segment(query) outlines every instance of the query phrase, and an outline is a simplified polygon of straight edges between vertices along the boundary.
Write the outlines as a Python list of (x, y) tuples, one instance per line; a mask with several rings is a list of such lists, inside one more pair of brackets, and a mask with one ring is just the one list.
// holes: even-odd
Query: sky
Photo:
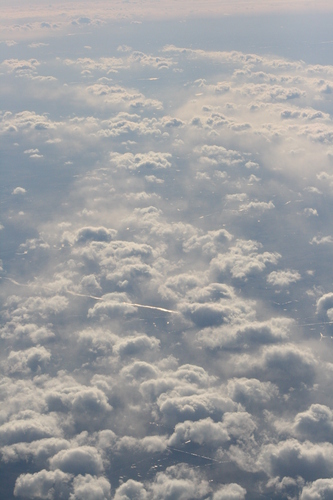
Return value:
[(93, 500), (319, 500), (333, 497), (333, 399), (332, 395), (333, 309), (332, 263), (333, 251), (333, 109), (332, 2), (296, 1), (183, 2), (149, 1), (106, 2), (16, 1), (5, 7), (0, 24), (0, 148), (1, 321), (0, 326), (0, 497), (4, 499)]

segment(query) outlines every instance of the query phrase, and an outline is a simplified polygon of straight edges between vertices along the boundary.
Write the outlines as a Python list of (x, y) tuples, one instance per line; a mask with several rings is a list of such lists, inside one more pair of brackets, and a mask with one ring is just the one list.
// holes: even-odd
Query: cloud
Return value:
[(232, 303), (230, 304), (226, 303), (226, 304), (222, 302), (210, 304), (206, 303), (196, 303), (188, 304), (182, 308), (185, 315), (191, 319), (198, 327), (205, 328), (203, 327), (218, 325), (228, 321), (229, 317), (243, 312), (246, 306), (242, 302), (237, 308), (237, 304)]
[(88, 241), (107, 242), (112, 240), (116, 234), (116, 230), (109, 230), (103, 227), (96, 228), (92, 227), (84, 227), (77, 231), (76, 237), (75, 239), (75, 243), (80, 244), (86, 244)]
[(310, 244), (314, 244), (314, 243), (318, 245), (326, 244), (330, 244), (333, 243), (333, 238), (330, 236), (325, 236), (321, 237), (314, 237), (310, 242)]
[(260, 376), (261, 380), (268, 380), (277, 385), (281, 390), (286, 391), (292, 388), (298, 388), (306, 386), (312, 386), (315, 381), (317, 362), (315, 358), (310, 350), (301, 349), (291, 343), (278, 346), (265, 346), (261, 351), (261, 355), (255, 360), (251, 359), (249, 355), (234, 356), (233, 362), (237, 372), (251, 374)]
[(4, 463), (13, 462), (17, 462), (21, 460), (28, 460), (45, 461), (50, 457), (54, 455), (63, 449), (69, 448), (70, 444), (66, 439), (53, 437), (40, 439), (39, 435), (37, 440), (29, 442), (22, 441), (9, 445), (2, 446), (2, 460)]
[(149, 486), (152, 494), (152, 498), (155, 499), (162, 497), (169, 498), (175, 497), (182, 498), (185, 500), (202, 498), (202, 497), (210, 492), (210, 488), (207, 481), (203, 480), (194, 473), (195, 472), (185, 465), (180, 464), (178, 467), (174, 466), (167, 468), (165, 472), (158, 473), (154, 482)]
[(116, 490), (114, 498), (116, 500), (127, 500), (131, 499), (140, 500), (147, 500), (148, 496), (147, 492), (142, 483), (135, 481), (131, 479), (124, 483)]
[(40, 42), (33, 42), (33, 43), (28, 44), (29, 48), (38, 48), (50, 45), (48, 43)]
[(297, 492), (301, 491), (304, 484), (304, 480), (299, 476), (295, 478), (290, 477), (286, 476), (282, 478), (278, 477), (272, 479), (268, 481), (267, 485), (268, 489), (271, 493), (271, 494), (284, 495), (284, 496), (288, 495), (292, 498), (299, 494)]
[(70, 500), (90, 500), (94, 499), (99, 500), (107, 500), (111, 499), (111, 486), (107, 479), (103, 477), (97, 477), (87, 474), (84, 476), (80, 475), (74, 478), (73, 485), (73, 492), (70, 496)]
[(26, 411), (18, 414), (16, 418), (9, 421), (0, 426), (0, 439), (4, 445), (22, 442), (30, 442), (53, 436), (61, 437), (61, 432), (58, 427), (58, 422), (56, 416), (41, 415), (38, 413), (27, 410)]
[(64, 311), (68, 305), (68, 301), (66, 297), (59, 295), (53, 295), (55, 296), (48, 297), (32, 296), (27, 299), (16, 296), (11, 296), (7, 301), (8, 311), (10, 311), (13, 318), (30, 317), (43, 317), (45, 318), (49, 315), (58, 314)]
[(262, 246), (259, 242), (237, 240), (235, 246), (232, 246), (227, 254), (220, 254), (215, 258), (211, 262), (212, 273), (219, 275), (219, 273), (223, 273), (229, 270), (234, 278), (242, 279), (246, 279), (248, 275), (261, 272), (266, 269), (266, 264), (276, 264), (281, 256), (276, 252), (272, 253), (268, 252), (259, 253), (258, 251)]
[(99, 302), (92, 308), (88, 310), (88, 316), (93, 317), (100, 314), (121, 314), (133, 314), (137, 311), (137, 307), (131, 304), (125, 293), (112, 293), (102, 297), (103, 302)]
[(287, 286), (291, 283), (294, 283), (301, 279), (301, 276), (298, 271), (292, 270), (287, 270), (283, 271), (274, 271), (270, 273), (267, 277), (267, 282), (275, 286)]
[(227, 398), (213, 392), (206, 394), (195, 394), (187, 396), (177, 396), (163, 394), (158, 399), (157, 403), (160, 411), (163, 417), (164, 421), (171, 423), (182, 421), (189, 419), (195, 421), (209, 416), (213, 416), (215, 420), (219, 418), (227, 411), (236, 409), (237, 405), (233, 401)]
[(275, 207), (272, 201), (266, 202), (256, 201), (252, 201), (249, 203), (240, 205), (240, 210), (245, 211), (254, 210), (260, 213), (265, 212), (263, 211), (274, 209)]
[(257, 348), (261, 345), (279, 343), (285, 341), (289, 336), (288, 330), (292, 323), (286, 319), (274, 318), (267, 322), (251, 321), (251, 313), (253, 313), (249, 307), (248, 319), (244, 316), (244, 320), (240, 326), (238, 320), (242, 310), (235, 308), (235, 311), (228, 317), (225, 325), (201, 329), (201, 331), (197, 333), (196, 338), (199, 344), (211, 349), (220, 348), (234, 350), (252, 350)]
[(160, 344), (159, 340), (153, 337), (149, 337), (146, 335), (137, 335), (134, 337), (125, 339), (118, 342), (115, 346), (115, 352), (119, 353), (120, 356), (131, 356), (140, 355), (141, 351), (158, 349)]
[(133, 51), (129, 58), (129, 62), (131, 66), (134, 65), (147, 66), (155, 68), (159, 70), (168, 69), (176, 64), (170, 57), (164, 57), (162, 56), (156, 57), (137, 51)]
[(98, 429), (102, 421), (106, 422), (112, 412), (112, 407), (105, 392), (105, 387), (99, 388), (94, 385), (84, 385), (77, 383), (75, 379), (61, 372), (56, 380), (47, 384), (45, 390), (44, 400), (49, 412), (58, 412), (63, 416), (68, 415), (70, 419), (68, 425), (73, 426), (78, 432), (89, 429), (91, 431)]
[(245, 499), (246, 491), (247, 490), (243, 488), (239, 485), (235, 483), (231, 483), (229, 484), (224, 486), (214, 493), (213, 498), (212, 496), (213, 500), (241, 500)]
[(66, 473), (78, 475), (83, 475), (87, 474), (94, 475), (101, 473), (104, 469), (103, 462), (101, 457), (95, 448), (87, 446), (80, 446), (82, 447), (73, 448), (66, 450), (61, 450), (49, 460), (51, 469), (54, 470), (59, 469)]
[(167, 449), (167, 444), (165, 436), (148, 436), (142, 439), (139, 439), (128, 436), (125, 436), (116, 443), (115, 449), (117, 452), (129, 451), (133, 453), (138, 452), (156, 453), (162, 452)]
[[(40, 154), (39, 149), (35, 148), (37, 149), (29, 149), (24, 151), (24, 154), (28, 154), (30, 158), (43, 158), (43, 155)], [(35, 128), (40, 129), (38, 128), (43, 128), (46, 126), (40, 122), (35, 125)]]
[(51, 354), (49, 350), (42, 346), (35, 346), (37, 347), (32, 347), (23, 351), (11, 351), (8, 356), (7, 363), (7, 371), (10, 373), (22, 373), (36, 372), (38, 373), (45, 370), (46, 365), (50, 362)]
[(306, 411), (298, 413), (292, 422), (276, 422), (276, 426), (281, 433), (291, 434), (300, 439), (307, 439), (313, 442), (319, 442), (332, 441), (333, 437), (333, 414), (331, 409), (325, 405), (317, 404), (312, 404)]
[(252, 405), (265, 404), (278, 396), (278, 390), (276, 386), (270, 382), (262, 382), (258, 379), (236, 378), (228, 380), (228, 393), (233, 400), (238, 402), (245, 406)]
[(152, 151), (146, 154), (140, 154), (134, 155), (131, 153), (127, 153), (123, 155), (116, 153), (111, 153), (110, 157), (111, 163), (115, 165), (117, 169), (122, 169), (137, 170), (141, 172), (147, 172), (171, 167), (170, 161), (171, 155), (167, 153), (156, 153)]
[(7, 59), (9, 60), (4, 60), (1, 64), (2, 68), (7, 69), (8, 72), (15, 72), (19, 74), (26, 72), (35, 72), (40, 63), (38, 60), (34, 59), (25, 60), (11, 59)]
[(16, 187), (12, 192), (12, 194), (16, 195), (19, 194), (24, 194), (26, 193), (26, 189), (21, 187)]
[(66, 484), (70, 481), (71, 477), (70, 475), (62, 472), (60, 470), (50, 471), (44, 469), (34, 474), (23, 474), (18, 477), (15, 484), (14, 495), (19, 497), (32, 499), (37, 498), (47, 499), (52, 498), (54, 494), (61, 494), (61, 492), (66, 492)]
[(331, 476), (333, 464), (333, 448), (330, 443), (316, 444), (307, 441), (300, 443), (294, 439), (280, 442), (276, 445), (271, 444), (264, 446), (259, 458), (259, 462), (263, 469), (269, 474), (275, 476), (290, 476), (294, 477), (298, 476), (305, 477), (310, 481)]
[(72, 403), (72, 409), (74, 413), (78, 413), (80, 415), (85, 414), (89, 418), (93, 417), (97, 412), (101, 414), (102, 413), (111, 411), (112, 407), (108, 403), (107, 399), (104, 393), (96, 388), (87, 388), (75, 394)]
[(223, 417), (223, 421), (219, 422), (215, 422), (210, 418), (203, 419), (195, 422), (191, 421), (187, 421), (176, 425), (174, 434), (170, 437), (169, 444), (173, 446), (178, 446), (182, 443), (190, 441), (195, 443), (208, 445), (212, 448), (221, 446), (234, 438), (240, 439), (244, 438), (249, 439), (256, 428), (256, 425), (249, 414), (244, 412), (236, 413), (232, 413), (226, 412)]
[(306, 485), (303, 489), (300, 498), (302, 500), (314, 500), (318, 498), (323, 498), (328, 497), (332, 494), (333, 490), (333, 485), (331, 479), (319, 479), (311, 483)]
[(330, 292), (321, 296), (317, 301), (316, 307), (316, 311), (319, 316), (324, 317), (329, 314), (329, 312), (333, 307), (333, 293)]

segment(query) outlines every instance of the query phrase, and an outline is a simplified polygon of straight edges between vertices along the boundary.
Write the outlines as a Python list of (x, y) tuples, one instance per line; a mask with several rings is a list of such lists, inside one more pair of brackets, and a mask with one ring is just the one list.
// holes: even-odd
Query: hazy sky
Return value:
[(1, 18), (0, 202), (1, 271), (0, 380), (0, 497), (4, 499), (93, 500), (255, 500), (260, 499), (327, 500), (333, 496), (333, 402), (332, 392), (333, 310), (332, 264), (333, 250), (333, 110), (332, 9), (328, 2), (260, 2), (106, 2), (13, 2)]

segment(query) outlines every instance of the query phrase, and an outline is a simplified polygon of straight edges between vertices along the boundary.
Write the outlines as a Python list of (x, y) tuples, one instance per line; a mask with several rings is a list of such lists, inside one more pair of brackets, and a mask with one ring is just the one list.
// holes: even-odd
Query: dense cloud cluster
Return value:
[(332, 257), (333, 131), (331, 120), (332, 108), (333, 68), (269, 56), (168, 46), (145, 53), (125, 46), (115, 47), (112, 55), (81, 56), (87, 46), (64, 58), (55, 40), (48, 45), (28, 45), (36, 56), (18, 60), (10, 43), (5, 49), (9, 56), (1, 64), (2, 93), (9, 105), (1, 111), (0, 129), (7, 172), (0, 226), (3, 238), (1, 350), (0, 469), (2, 498), (91, 500), (162, 499), (238, 500), (264, 498), (312, 500), (331, 497), (333, 490), (333, 400), (331, 396), (333, 295), (329, 266)]

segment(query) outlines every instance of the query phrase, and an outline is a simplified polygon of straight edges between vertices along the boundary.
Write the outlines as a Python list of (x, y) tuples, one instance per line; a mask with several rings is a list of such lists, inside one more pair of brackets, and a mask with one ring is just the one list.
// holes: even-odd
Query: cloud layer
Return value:
[[(0, 228), (5, 241), (2, 266), (1, 383), (0, 437), (1, 451), (2, 495), (7, 498), (80, 499), (195, 499), (326, 498), (332, 493), (333, 449), (333, 403), (331, 394), (333, 293), (329, 270), (332, 254), (333, 229), (330, 214), (333, 180), (332, 67), (237, 51), (210, 51), (168, 45), (146, 53), (121, 45), (108, 57), (82, 54), (89, 46), (81, 45), (68, 57), (37, 45), (28, 49), (47, 51), (34, 58), (17, 58), (10, 44), (0, 70), (8, 106), (1, 113), (0, 130), (7, 171)], [(76, 22), (97, 28), (82, 19)]]

